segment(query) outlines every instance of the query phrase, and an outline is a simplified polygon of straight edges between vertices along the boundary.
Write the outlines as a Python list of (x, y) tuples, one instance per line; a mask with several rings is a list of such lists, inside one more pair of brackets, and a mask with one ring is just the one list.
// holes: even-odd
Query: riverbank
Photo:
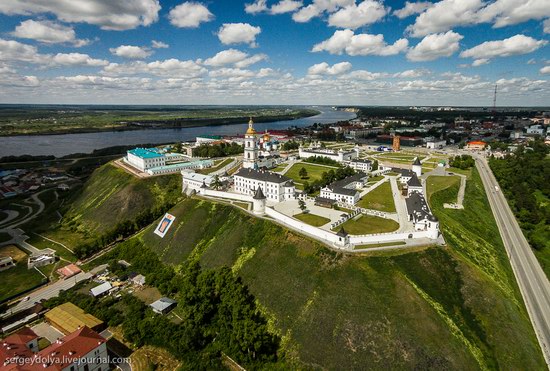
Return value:
[(267, 123), (281, 121), (288, 121), (311, 117), (321, 114), (320, 110), (306, 109), (295, 109), (291, 113), (267, 115), (261, 110), (253, 110), (239, 116), (225, 117), (172, 117), (165, 119), (160, 118), (159, 113), (155, 112), (154, 118), (145, 114), (141, 117), (133, 117), (128, 119), (112, 118), (113, 122), (105, 122), (105, 118), (90, 117), (88, 113), (83, 111), (81, 115), (75, 116), (70, 124), (66, 120), (58, 123), (57, 119), (50, 117), (21, 120), (15, 124), (0, 123), (0, 137), (10, 137), (44, 135), (58, 135), (114, 132), (131, 131), (149, 129), (176, 129), (230, 125), (246, 122), (252, 117), (256, 123)]

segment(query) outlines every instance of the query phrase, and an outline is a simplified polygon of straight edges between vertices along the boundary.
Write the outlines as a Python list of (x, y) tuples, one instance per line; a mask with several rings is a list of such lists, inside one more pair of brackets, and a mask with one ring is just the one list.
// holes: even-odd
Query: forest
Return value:
[(228, 156), (232, 155), (236, 155), (244, 152), (244, 147), (234, 142), (230, 144), (226, 143), (214, 144), (203, 144), (193, 149), (193, 157), (200, 157), (211, 158)]
[(257, 306), (255, 297), (251, 294), (240, 278), (227, 267), (207, 270), (201, 268), (198, 262), (191, 260), (178, 267), (178, 273), (174, 267), (163, 265), (157, 255), (136, 239), (132, 239), (121, 244), (105, 256), (114, 272), (121, 278), (128, 272), (116, 262), (121, 258), (131, 262), (131, 270), (146, 275), (148, 284), (157, 287), (163, 295), (175, 298), (178, 302), (178, 311), (183, 320), (179, 325), (161, 315), (154, 314), (151, 309), (134, 296), (125, 294), (119, 301), (110, 297), (97, 299), (77, 291), (79, 286), (72, 290), (61, 293), (59, 297), (48, 300), (44, 305), (47, 309), (69, 301), (112, 326), (121, 325), (125, 339), (138, 347), (149, 345), (165, 348), (177, 358), (183, 361), (183, 369), (195, 370), (222, 369), (221, 354), (226, 354), (248, 369), (256, 369), (263, 368), (276, 361), (280, 339), (268, 331), (267, 322)]
[(527, 147), (521, 146), (514, 152), (501, 159), (492, 158), (489, 163), (491, 168), (510, 204), (531, 246), (540, 251), (550, 249), (550, 159), (548, 155), (550, 151), (541, 138), (530, 143)]

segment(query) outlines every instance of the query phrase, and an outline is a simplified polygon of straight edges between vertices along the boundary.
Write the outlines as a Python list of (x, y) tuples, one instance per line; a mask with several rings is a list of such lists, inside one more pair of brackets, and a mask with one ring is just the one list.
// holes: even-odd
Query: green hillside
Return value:
[[(488, 213), (478, 176), (475, 174), (466, 191), (466, 210), (455, 214), (438, 207), (443, 203), (456, 198), (457, 187), (450, 187), (434, 194), (432, 200), (439, 217), (450, 225), (443, 230), (449, 234), (449, 248), (434, 247), (407, 253), (351, 256), (336, 253), (318, 243), (286, 230), (268, 220), (255, 218), (231, 206), (199, 199), (186, 199), (171, 210), (177, 218), (164, 240), (153, 234), (154, 224), (139, 236), (145, 245), (157, 252), (165, 263), (177, 264), (196, 259), (206, 268), (229, 266), (241, 277), (259, 301), (270, 321), (272, 329), (282, 337), (281, 359), (287, 366), (335, 369), (383, 368), (388, 369), (543, 369), (544, 361), (514, 280), (492, 218)], [(479, 237), (480, 227), (489, 232), (486, 239)]]
[(179, 182), (181, 177), (177, 175), (154, 177), (146, 179), (139, 179), (112, 165), (108, 164), (96, 170), (84, 186), (82, 190), (74, 199), (66, 216), (68, 223), (76, 223), (86, 231), (97, 232), (103, 232), (117, 222), (134, 219), (141, 211), (162, 205), (166, 201), (176, 199), (180, 194)]

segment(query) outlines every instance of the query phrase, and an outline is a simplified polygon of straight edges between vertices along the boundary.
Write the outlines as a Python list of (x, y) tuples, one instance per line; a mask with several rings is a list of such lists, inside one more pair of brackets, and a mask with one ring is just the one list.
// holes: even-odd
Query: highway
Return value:
[(534, 254), (503, 194), (485, 158), (475, 155), (477, 168), (481, 176), (493, 214), (495, 218), (515, 275), (532, 323), (547, 364), (550, 365), (550, 283)]

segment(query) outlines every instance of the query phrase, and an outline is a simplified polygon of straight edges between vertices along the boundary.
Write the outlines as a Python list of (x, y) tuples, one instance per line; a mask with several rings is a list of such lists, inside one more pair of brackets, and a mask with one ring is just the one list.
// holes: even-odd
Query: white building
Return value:
[(540, 125), (531, 125), (530, 127), (526, 129), (526, 134), (531, 135), (544, 135), (544, 127)]
[(423, 194), (423, 187), (416, 173), (413, 173), (412, 177), (407, 181), (407, 195), (410, 196), (413, 192), (417, 192), (418, 193)]
[(324, 149), (319, 147), (309, 148), (304, 148), (300, 146), (299, 150), (299, 154), (300, 158), (305, 159), (312, 157), (322, 157), (331, 159), (341, 163), (348, 161), (351, 161), (358, 158), (359, 148), (357, 147), (350, 151), (338, 150)]
[(193, 172), (186, 171), (182, 171), (182, 191), (188, 193), (194, 190), (194, 191), (198, 192), (203, 185), (210, 187), (214, 181), (214, 177)]
[(319, 197), (327, 199), (343, 202), (354, 206), (360, 199), (360, 193), (357, 189), (363, 188), (365, 183), (367, 180), (367, 175), (363, 173), (358, 173), (348, 177), (339, 181), (334, 182), (321, 189)]
[(431, 212), (423, 196), (419, 192), (414, 192), (406, 199), (406, 203), (408, 215), (408, 220), (413, 222), (415, 231), (429, 231), (430, 233), (429, 239), (437, 239), (439, 235), (439, 223), (436, 217)]
[(14, 262), (12, 257), (3, 257), (5, 258), (0, 258), (0, 272), (6, 270), (10, 268), (15, 267), (15, 262)]
[(281, 202), (287, 200), (294, 199), (295, 191), (295, 187), (293, 181), (287, 177), (267, 171), (263, 171), (250, 168), (241, 168), (234, 176), (234, 190), (238, 193), (254, 196), (259, 186), (268, 201), (277, 202)]
[(50, 252), (48, 253), (44, 253), (36, 255), (31, 255), (28, 259), (28, 269), (30, 269), (36, 267), (40, 267), (55, 263), (56, 258), (55, 253), (56, 252)]
[(256, 136), (256, 132), (253, 126), (253, 121), (254, 120), (250, 119), (248, 128), (245, 134), (244, 149), (244, 153), (243, 168), (248, 169), (257, 169), (258, 167), (257, 161), (259, 156), (259, 152), (258, 143)]
[(413, 163), (412, 168), (412, 170), (419, 178), (422, 174), (422, 165), (418, 157), (417, 156), (415, 160)]
[(441, 149), (445, 147), (446, 146), (446, 142), (445, 140), (437, 139), (434, 139), (426, 141), (426, 148), (429, 149)]
[(357, 171), (359, 171), (367, 173), (372, 171), (372, 162), (371, 160), (359, 159), (355, 159), (345, 163), (348, 166)]
[(135, 149), (127, 151), (126, 162), (138, 169), (144, 172), (151, 168), (158, 167), (166, 165), (166, 159), (164, 155), (160, 153), (157, 149), (153, 148), (135, 148)]

